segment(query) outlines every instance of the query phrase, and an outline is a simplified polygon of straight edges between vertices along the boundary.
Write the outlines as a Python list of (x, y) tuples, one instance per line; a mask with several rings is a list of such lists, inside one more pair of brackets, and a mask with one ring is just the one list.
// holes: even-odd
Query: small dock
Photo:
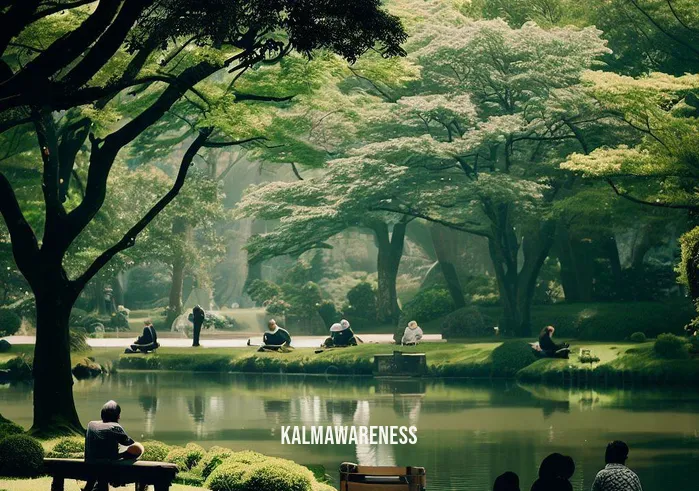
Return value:
[(400, 351), (395, 351), (391, 354), (378, 354), (374, 356), (374, 360), (373, 375), (379, 377), (419, 377), (427, 374), (426, 353), (404, 353)]

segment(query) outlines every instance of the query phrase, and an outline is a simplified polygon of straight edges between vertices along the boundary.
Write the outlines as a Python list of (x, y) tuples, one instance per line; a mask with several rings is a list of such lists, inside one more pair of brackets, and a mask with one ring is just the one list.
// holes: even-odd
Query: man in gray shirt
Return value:
[(111, 460), (136, 460), (144, 453), (144, 447), (130, 438), (119, 423), (121, 408), (115, 401), (110, 400), (103, 407), (101, 411), (101, 421), (92, 421), (88, 424), (85, 442), (85, 461)]
[(628, 458), (629, 448), (625, 442), (619, 441), (614, 441), (608, 444), (605, 455), (606, 467), (598, 472), (592, 486), (592, 491), (642, 491), (640, 480), (636, 474), (624, 464)]

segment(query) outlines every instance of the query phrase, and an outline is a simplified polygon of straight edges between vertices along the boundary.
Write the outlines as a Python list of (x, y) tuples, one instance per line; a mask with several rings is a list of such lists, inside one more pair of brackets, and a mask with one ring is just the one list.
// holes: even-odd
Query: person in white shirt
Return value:
[(408, 327), (406, 327), (401, 341), (401, 345), (416, 345), (422, 339), (423, 335), (423, 331), (414, 320), (409, 322)]
[(628, 458), (629, 448), (625, 442), (619, 441), (613, 441), (606, 447), (605, 459), (606, 467), (598, 472), (592, 486), (592, 491), (642, 491), (641, 482), (637, 475), (624, 464)]

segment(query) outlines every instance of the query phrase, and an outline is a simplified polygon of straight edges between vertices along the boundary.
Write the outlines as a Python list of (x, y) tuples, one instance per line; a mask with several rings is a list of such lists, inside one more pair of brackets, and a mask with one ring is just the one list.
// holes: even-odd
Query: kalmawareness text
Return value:
[(413, 426), (338, 426), (281, 426), (281, 444), (316, 445), (375, 444), (384, 444), (401, 445), (417, 443), (417, 428)]

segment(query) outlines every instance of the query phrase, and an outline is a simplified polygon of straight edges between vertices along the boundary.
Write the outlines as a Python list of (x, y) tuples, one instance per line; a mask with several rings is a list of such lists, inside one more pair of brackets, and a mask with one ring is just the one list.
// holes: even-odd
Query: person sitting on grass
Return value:
[(275, 320), (271, 319), (268, 323), (268, 332), (264, 333), (263, 338), (263, 343), (259, 350), (260, 351), (270, 350), (277, 351), (290, 346), (291, 342), (291, 337), (288, 331), (278, 326)]
[(160, 346), (157, 340), (157, 334), (155, 329), (151, 320), (148, 319), (144, 321), (144, 327), (142, 335), (138, 337), (134, 344), (125, 350), (125, 353), (132, 353), (141, 352), (146, 353), (150, 351), (153, 351)]
[(413, 346), (417, 345), (424, 335), (422, 329), (418, 326), (417, 322), (413, 320), (409, 322), (407, 327), (405, 329), (401, 342), (402, 345)]
[(355, 346), (362, 341), (357, 338), (352, 330), (348, 321), (344, 319), (339, 323), (333, 324), (330, 329), (330, 337), (327, 338), (323, 344), (324, 348), (340, 347)]
[(545, 326), (542, 330), (539, 336), (539, 345), (542, 352), (547, 356), (551, 357), (568, 358), (570, 345), (566, 343), (557, 344), (551, 339), (556, 329), (552, 326)]
[(607, 445), (605, 456), (606, 467), (599, 471), (596, 476), (592, 486), (592, 491), (642, 491), (641, 482), (637, 475), (630, 469), (625, 464), (628, 458), (629, 448), (625, 442), (621, 441), (613, 441)]

